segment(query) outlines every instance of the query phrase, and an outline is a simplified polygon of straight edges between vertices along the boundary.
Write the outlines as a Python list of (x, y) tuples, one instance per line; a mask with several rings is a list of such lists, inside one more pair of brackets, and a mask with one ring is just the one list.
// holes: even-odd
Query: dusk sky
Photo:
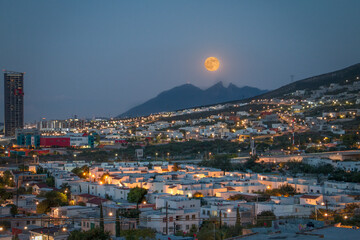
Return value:
[[(247, 85), (264, 89), (274, 89), (290, 82), (290, 74), (296, 80), (340, 69), (360, 62), (360, 0), (335, 1), (325, 0), (291, 1), (287, 0), (211, 1), (190, 0), (186, 1), (88, 1), (64, 1), (36, 0), (12, 1), (0, 0), (0, 68), (25, 72), (25, 118), (27, 122), (42, 119), (64, 119), (75, 115), (90, 118), (96, 116), (113, 117), (155, 96), (163, 91), (182, 84), (191, 83), (202, 88), (208, 87), (220, 80), (227, 84), (231, 82), (239, 86)], [(206, 58), (212, 56), (217, 57), (220, 61), (219, 71), (210, 72), (205, 69), (203, 63)], [(3, 76), (1, 76), (1, 87), (0, 122), (3, 122)]]

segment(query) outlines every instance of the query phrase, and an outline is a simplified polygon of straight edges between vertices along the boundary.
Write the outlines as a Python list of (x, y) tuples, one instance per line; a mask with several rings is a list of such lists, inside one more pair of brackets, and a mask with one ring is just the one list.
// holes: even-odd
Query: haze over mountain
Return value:
[(257, 88), (246, 86), (240, 88), (230, 82), (229, 87), (225, 87), (222, 82), (219, 82), (214, 85), (204, 90), (201, 89), (191, 84), (184, 84), (163, 92), (154, 98), (151, 99), (142, 104), (133, 108), (118, 116), (121, 117), (129, 117), (142, 116), (165, 111), (171, 111), (188, 108), (199, 106), (221, 103), (222, 102), (238, 100), (249, 98), (267, 92), (267, 90), (261, 90)]

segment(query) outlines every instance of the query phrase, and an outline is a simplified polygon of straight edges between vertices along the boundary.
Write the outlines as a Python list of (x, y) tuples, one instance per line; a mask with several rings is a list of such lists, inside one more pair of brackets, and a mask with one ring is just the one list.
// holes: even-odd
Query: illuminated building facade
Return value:
[(4, 115), (5, 119), (4, 124), (4, 132), (5, 136), (15, 136), (15, 130), (23, 128), (24, 124), (24, 86), (23, 82), (24, 78), (24, 73), (5, 71), (4, 74)]

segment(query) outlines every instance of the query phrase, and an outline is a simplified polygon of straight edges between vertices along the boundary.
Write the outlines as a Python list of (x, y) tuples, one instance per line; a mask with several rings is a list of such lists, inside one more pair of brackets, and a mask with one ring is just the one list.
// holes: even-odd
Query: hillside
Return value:
[(293, 83), (283, 86), (279, 88), (257, 96), (253, 99), (268, 98), (277, 98), (282, 97), (286, 94), (288, 94), (297, 90), (313, 90), (317, 89), (321, 86), (329, 86), (331, 83), (344, 84), (346, 80), (353, 81), (360, 75), (360, 63), (359, 63), (340, 70), (312, 77), (297, 81)]

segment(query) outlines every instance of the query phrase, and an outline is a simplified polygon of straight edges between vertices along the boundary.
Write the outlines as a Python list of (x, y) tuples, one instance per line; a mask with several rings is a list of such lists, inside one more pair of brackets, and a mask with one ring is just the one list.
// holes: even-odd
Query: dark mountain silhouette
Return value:
[(231, 83), (228, 87), (224, 87), (223, 82), (219, 82), (207, 89), (203, 90), (191, 84), (185, 84), (160, 93), (160, 94), (144, 103), (133, 108), (118, 116), (119, 117), (132, 117), (150, 115), (148, 114), (167, 111), (171, 111), (199, 106), (209, 105), (229, 101), (239, 100), (252, 97), (267, 92), (267, 90), (259, 90), (261, 89), (246, 86), (240, 88)]

